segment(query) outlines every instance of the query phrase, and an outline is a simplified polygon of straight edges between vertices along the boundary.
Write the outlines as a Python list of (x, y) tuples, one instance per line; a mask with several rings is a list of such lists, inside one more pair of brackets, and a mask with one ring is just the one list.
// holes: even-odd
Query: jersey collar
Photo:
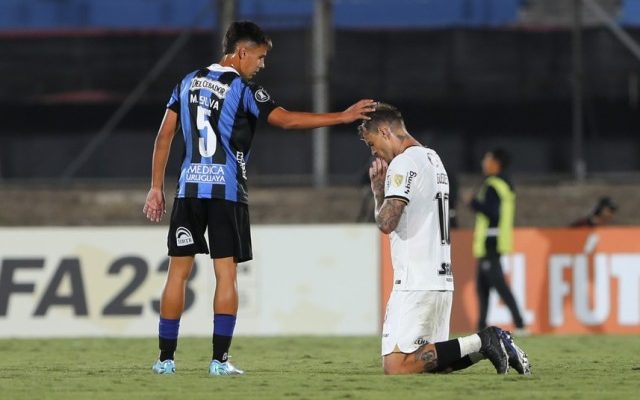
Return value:
[(240, 75), (236, 69), (232, 67), (219, 65), (221, 64), (214, 63), (207, 67), (210, 70), (216, 72), (232, 72), (238, 74), (236, 75)]

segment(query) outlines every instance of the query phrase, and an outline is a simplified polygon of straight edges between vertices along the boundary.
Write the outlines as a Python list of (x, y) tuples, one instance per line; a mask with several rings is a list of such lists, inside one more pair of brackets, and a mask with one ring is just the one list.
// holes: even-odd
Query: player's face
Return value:
[(393, 159), (393, 155), (391, 147), (390, 142), (386, 137), (379, 133), (366, 132), (363, 136), (363, 140), (369, 147), (373, 156), (380, 158), (384, 160), (388, 163)]
[(265, 45), (261, 45), (257, 46), (248, 46), (240, 48), (242, 64), (241, 71), (239, 71), (245, 79), (252, 79), (261, 69), (265, 68), (265, 59), (268, 52), (268, 47)]

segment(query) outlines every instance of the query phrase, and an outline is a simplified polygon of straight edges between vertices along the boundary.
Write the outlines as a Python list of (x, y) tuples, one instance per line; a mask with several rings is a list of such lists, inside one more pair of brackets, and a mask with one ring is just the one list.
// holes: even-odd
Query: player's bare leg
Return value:
[(232, 256), (223, 258), (217, 258), (213, 260), (216, 281), (216, 285), (213, 303), (213, 310), (215, 314), (219, 314), (236, 315), (238, 308), (237, 273), (237, 264)]
[(186, 285), (192, 270), (194, 256), (186, 256), (184, 257), (171, 257), (167, 276), (161, 298), (160, 305), (159, 338), (159, 342), (160, 354), (158, 359), (154, 364), (152, 368), (155, 373), (160, 374), (171, 374), (175, 373), (174, 355), (177, 345), (180, 321), (181, 316), (184, 309)]
[(213, 303), (214, 317), (214, 331), (212, 340), (213, 346), (213, 354), (209, 369), (210, 375), (240, 375), (244, 372), (236, 368), (228, 361), (228, 352), (234, 332), (239, 300), (237, 286), (237, 263), (233, 257), (226, 257), (224, 258), (217, 258), (213, 261), (216, 280), (216, 285)]
[(388, 375), (411, 374), (430, 372), (435, 372), (438, 366), (437, 352), (434, 344), (429, 343), (422, 346), (414, 353), (409, 353), (395, 352), (384, 356), (383, 361), (383, 365), (384, 373)]
[(449, 372), (465, 368), (484, 358), (489, 358), (499, 374), (505, 374), (508, 370), (508, 356), (500, 336), (502, 331), (495, 327), (489, 327), (475, 334), (447, 341), (434, 343), (428, 343), (420, 347), (413, 353), (403, 353), (396, 347), (397, 352), (385, 355), (383, 359), (383, 366), (385, 374), (395, 375), (400, 374), (410, 374), (428, 372)]
[[(395, 352), (384, 356), (383, 362), (384, 372), (389, 375), (407, 374), (448, 372), (452, 371), (451, 365), (463, 358), (459, 353), (457, 339), (451, 341), (435, 343), (429, 343), (422, 345), (419, 349), (412, 353)], [(441, 357), (437, 357), (440, 353)]]
[(180, 319), (184, 308), (186, 285), (192, 270), (194, 259), (193, 255), (183, 257), (171, 257), (165, 285), (162, 294), (160, 305), (160, 314), (162, 318), (171, 319)]

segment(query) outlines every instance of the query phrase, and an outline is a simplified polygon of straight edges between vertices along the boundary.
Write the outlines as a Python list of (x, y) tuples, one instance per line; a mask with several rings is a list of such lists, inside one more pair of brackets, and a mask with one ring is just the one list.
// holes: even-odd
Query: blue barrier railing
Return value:
[[(198, 13), (209, 4), (213, 4), (213, 0), (1, 0), (0, 4), (0, 29), (11, 29), (130, 28), (139, 29), (192, 27)], [(519, 6), (522, 0), (334, 0), (334, 23), (340, 27), (373, 27), (392, 28), (415, 27), (471, 26), (494, 26), (507, 25), (516, 21)], [(266, 26), (297, 27), (309, 24), (314, 9), (314, 0), (237, 0), (237, 10), (240, 18), (252, 19)], [(211, 17), (203, 20), (198, 27), (203, 28), (216, 27), (215, 11), (209, 10)]]
[[(214, 0), (0, 0), (0, 30), (33, 29), (75, 29), (96, 28), (119, 29), (171, 29), (191, 27), (202, 28), (215, 28), (217, 23)], [(334, 23), (339, 28), (431, 28), (457, 26), (480, 27), (494, 27), (509, 26), (517, 23), (519, 12), (524, 0), (334, 0)], [(315, 0), (236, 0), (239, 18), (253, 20), (266, 27), (296, 28), (310, 24)], [(640, 0), (623, 0), (617, 18), (623, 26), (640, 26)], [(193, 26), (202, 10), (206, 10), (210, 17), (200, 19), (198, 24)]]

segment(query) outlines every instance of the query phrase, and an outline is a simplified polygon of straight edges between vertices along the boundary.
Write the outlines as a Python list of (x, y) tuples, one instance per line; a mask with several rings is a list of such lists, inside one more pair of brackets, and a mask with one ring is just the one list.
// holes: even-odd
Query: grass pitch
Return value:
[(429, 399), (632, 399), (638, 398), (640, 375), (640, 339), (636, 336), (594, 336), (535, 336), (517, 339), (518, 344), (528, 352), (533, 365), (533, 375), (529, 378), (517, 375), (513, 370), (508, 376), (497, 376), (489, 361), (483, 361), (466, 370), (447, 375), (383, 376), (379, 354), (379, 337), (272, 337), (266, 338), (236, 337), (232, 346), (233, 362), (248, 373), (241, 377), (208, 377), (207, 372), (210, 355), (210, 338), (181, 338), (176, 356), (177, 375), (159, 376), (152, 374), (151, 365), (157, 354), (157, 339), (0, 340), (0, 399), (179, 399), (382, 399), (386, 400)]

